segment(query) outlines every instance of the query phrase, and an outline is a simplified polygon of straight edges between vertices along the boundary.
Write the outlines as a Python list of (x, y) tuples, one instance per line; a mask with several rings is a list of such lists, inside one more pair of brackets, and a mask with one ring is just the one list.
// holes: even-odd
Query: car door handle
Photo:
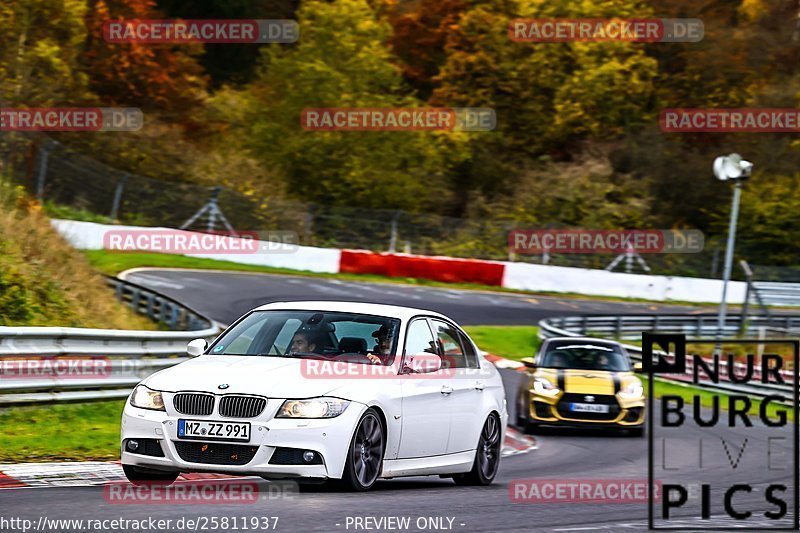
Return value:
[(441, 387), (441, 394), (445, 395), (445, 396), (449, 395), (453, 392), (453, 388), (451, 386), (445, 385)]
[(478, 391), (483, 391), (485, 387), (485, 384), (481, 381), (476, 381), (474, 389)]

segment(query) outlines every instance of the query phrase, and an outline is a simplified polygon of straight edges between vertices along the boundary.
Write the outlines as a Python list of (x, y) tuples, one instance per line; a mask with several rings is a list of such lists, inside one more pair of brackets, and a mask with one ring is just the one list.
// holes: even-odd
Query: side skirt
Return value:
[(475, 456), (475, 449), (462, 452), (451, 454), (419, 458), (385, 460), (381, 477), (385, 479), (396, 477), (424, 475), (468, 473), (472, 468)]

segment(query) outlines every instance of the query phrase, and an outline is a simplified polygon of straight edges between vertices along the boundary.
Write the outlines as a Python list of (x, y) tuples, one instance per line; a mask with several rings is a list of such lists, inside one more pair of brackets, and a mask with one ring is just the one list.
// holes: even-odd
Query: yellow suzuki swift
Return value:
[(518, 425), (530, 432), (543, 425), (627, 429), (630, 435), (639, 436), (644, 435), (645, 399), (642, 383), (633, 373), (641, 371), (641, 364), (632, 365), (626, 350), (617, 342), (592, 338), (576, 337), (559, 337), (545, 340), (535, 357), (522, 359), (527, 371), (527, 380), (521, 387), (517, 409)]

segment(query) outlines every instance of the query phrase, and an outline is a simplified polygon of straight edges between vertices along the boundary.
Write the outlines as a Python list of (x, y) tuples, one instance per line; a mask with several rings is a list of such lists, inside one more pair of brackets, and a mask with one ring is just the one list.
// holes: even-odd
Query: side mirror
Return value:
[(535, 370), (537, 367), (536, 368), (535, 358), (533, 357), (527, 357), (520, 359), (520, 361), (527, 368), (531, 370)]
[(203, 354), (208, 346), (206, 340), (202, 338), (198, 338), (191, 341), (187, 344), (187, 354), (192, 357), (195, 357)]
[(633, 372), (636, 373), (642, 373), (643, 371), (643, 364), (639, 362), (633, 364)]
[(422, 353), (412, 357), (407, 367), (411, 373), (431, 373), (439, 371), (442, 367), (442, 362), (440, 356), (436, 354)]

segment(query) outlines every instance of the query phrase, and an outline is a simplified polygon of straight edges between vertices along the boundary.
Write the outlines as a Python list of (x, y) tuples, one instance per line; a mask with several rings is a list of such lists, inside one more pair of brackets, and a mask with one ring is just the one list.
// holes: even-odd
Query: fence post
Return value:
[(125, 183), (126, 184), (128, 177), (127, 173), (121, 177), (116, 186), (112, 206), (110, 217), (113, 220), (117, 220), (122, 195), (123, 193)]
[(741, 260), (740, 264), (745, 273), (746, 279), (746, 291), (742, 309), (739, 330), (740, 334), (744, 335), (746, 333), (747, 325), (747, 321), (749, 310), (749, 302), (751, 294), (752, 280), (753, 273), (748, 264), (745, 260)]
[(398, 232), (398, 220), (400, 216), (401, 211), (396, 211), (391, 221), (390, 240), (388, 253), (396, 253), (396, 248)]
[(36, 195), (37, 199), (42, 200), (44, 193), (44, 189), (49, 155), (49, 151), (46, 143), (40, 147), (40, 157), (37, 181)]

